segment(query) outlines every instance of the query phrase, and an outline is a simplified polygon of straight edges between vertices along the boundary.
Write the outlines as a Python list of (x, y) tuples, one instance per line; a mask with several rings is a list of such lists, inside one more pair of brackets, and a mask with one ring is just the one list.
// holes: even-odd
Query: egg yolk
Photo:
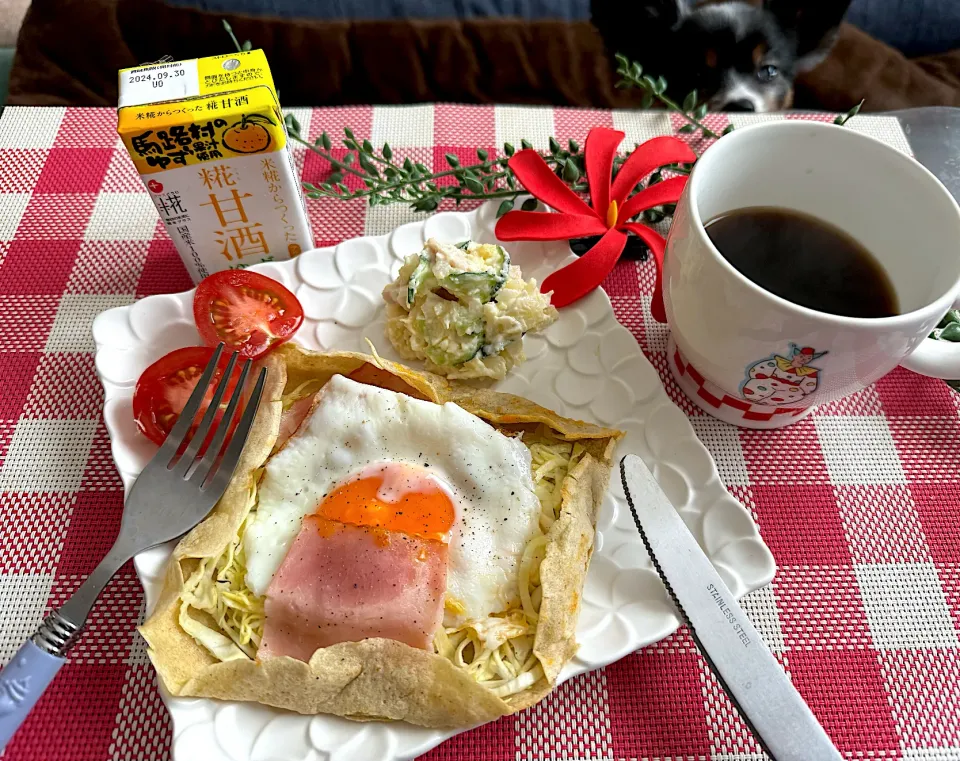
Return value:
[(376, 471), (341, 485), (326, 497), (317, 511), (317, 515), (325, 520), (398, 532), (417, 537), (447, 542), (448, 534), (455, 520), (454, 506), (450, 498), (436, 480), (419, 468), (392, 464), (377, 467)]

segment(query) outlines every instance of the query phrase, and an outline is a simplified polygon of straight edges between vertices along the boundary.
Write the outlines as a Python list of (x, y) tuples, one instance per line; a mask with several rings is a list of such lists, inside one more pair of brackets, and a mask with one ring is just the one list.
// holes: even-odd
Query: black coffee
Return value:
[(870, 318), (891, 316), (899, 313), (896, 294), (884, 269), (869, 251), (844, 231), (815, 217), (795, 211), (771, 207), (748, 207), (722, 214), (707, 222), (705, 228), (711, 240), (722, 255), (743, 275), (761, 287), (789, 301), (817, 311), (844, 316)]

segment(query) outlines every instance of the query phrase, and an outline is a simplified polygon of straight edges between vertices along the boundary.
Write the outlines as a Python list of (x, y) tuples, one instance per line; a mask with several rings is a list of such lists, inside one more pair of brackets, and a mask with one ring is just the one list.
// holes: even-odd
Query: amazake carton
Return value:
[(313, 246), (300, 185), (290, 151), (281, 108), (265, 56), (261, 49), (205, 58), (148, 65), (119, 71), (118, 131), (166, 227), (195, 282), (212, 272), (291, 258)]

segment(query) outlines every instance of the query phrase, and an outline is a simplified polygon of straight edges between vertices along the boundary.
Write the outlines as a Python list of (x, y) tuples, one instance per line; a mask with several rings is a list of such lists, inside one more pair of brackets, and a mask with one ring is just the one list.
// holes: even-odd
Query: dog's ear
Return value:
[(643, 33), (665, 34), (680, 23), (696, 0), (626, 0), (591, 0), (591, 20), (600, 31), (607, 43), (618, 49), (630, 44), (622, 40), (638, 35), (638, 30)]
[(807, 71), (818, 65), (826, 58), (836, 39), (839, 26), (852, 0), (764, 0), (764, 7), (776, 17), (782, 31), (796, 43), (797, 59), (796, 66), (798, 71)]
[(648, 0), (643, 3), (645, 13), (650, 17), (666, 27), (675, 27), (689, 11), (692, 0)]
[(621, 0), (591, 0), (591, 7), (593, 16), (614, 16), (619, 19), (619, 25), (626, 21), (632, 23), (652, 23), (660, 27), (668, 29), (677, 25), (680, 21), (689, 11), (695, 0), (642, 0), (625, 3)]

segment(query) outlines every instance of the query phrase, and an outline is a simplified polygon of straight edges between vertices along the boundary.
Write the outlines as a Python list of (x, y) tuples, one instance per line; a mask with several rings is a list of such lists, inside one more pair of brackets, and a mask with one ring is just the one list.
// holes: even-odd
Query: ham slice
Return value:
[(308, 516), (267, 590), (263, 638), (257, 655), (261, 658), (286, 655), (307, 662), (317, 649), (342, 642), (378, 637), (396, 640), (417, 648), (429, 649), (435, 632), (442, 623), (447, 569), (447, 546), (441, 542)]
[(428, 398), (401, 378), (371, 364), (367, 363), (351, 373), (348, 378), (357, 382), (376, 386), (410, 396), (417, 399), (425, 400)]
[(304, 420), (313, 410), (317, 394), (311, 394), (297, 400), (281, 413), (278, 435), (274, 447), (278, 451), (296, 431)]

